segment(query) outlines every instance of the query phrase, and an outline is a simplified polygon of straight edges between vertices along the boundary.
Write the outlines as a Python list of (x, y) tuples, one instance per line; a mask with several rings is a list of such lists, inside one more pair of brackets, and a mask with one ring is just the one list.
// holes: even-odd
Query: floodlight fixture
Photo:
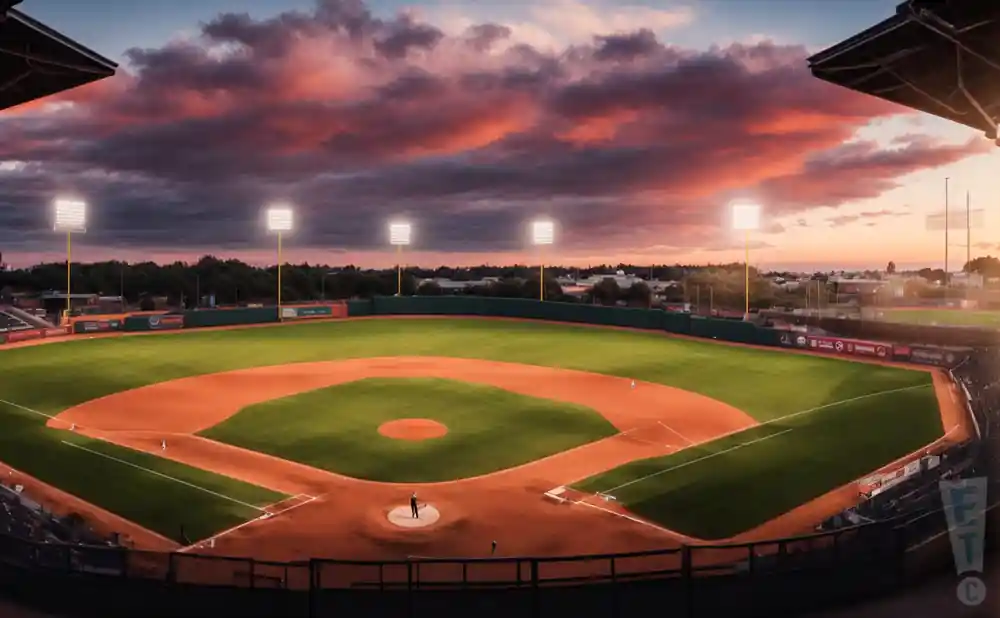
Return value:
[(293, 231), (294, 215), (293, 210), (289, 207), (285, 206), (277, 206), (267, 209), (267, 227), (269, 232), (280, 234)]
[[(542, 247), (554, 244), (555, 233), (554, 224), (550, 219), (537, 219), (531, 223), (532, 241), (534, 245)], [(545, 297), (544, 292), (545, 288), (544, 281), (544, 257), (540, 260), (539, 283), (539, 300), (544, 301)]]
[(399, 247), (411, 244), (412, 227), (410, 223), (399, 221), (389, 223), (390, 240), (390, 244)]
[(54, 230), (58, 232), (71, 233), (86, 233), (87, 205), (84, 201), (71, 199), (57, 199), (54, 203)]
[(532, 222), (532, 240), (535, 245), (552, 245), (554, 242), (554, 223), (550, 220), (544, 219), (540, 219)]
[(397, 296), (402, 296), (402, 260), (401, 256), (403, 246), (411, 244), (412, 227), (409, 222), (399, 221), (394, 221), (389, 223), (389, 227), (390, 245), (396, 246), (397, 260)]
[(733, 204), (731, 208), (732, 220), (731, 218), (732, 230), (748, 232), (760, 229), (761, 209), (759, 204), (743, 202)]
[(750, 282), (749, 259), (749, 235), (751, 231), (760, 229), (761, 209), (760, 205), (752, 202), (738, 202), (731, 205), (731, 226), (733, 230), (744, 232), (745, 255), (745, 319), (749, 319)]
[(87, 204), (82, 200), (66, 198), (59, 198), (54, 201), (54, 212), (53, 225), (55, 232), (66, 233), (66, 248), (67, 252), (66, 269), (66, 301), (65, 318), (68, 323), (72, 306), (71, 299), (71, 278), (72, 234), (82, 234), (86, 232)]
[(294, 218), (293, 208), (286, 205), (277, 205), (268, 208), (266, 214), (268, 232), (277, 234), (277, 312), (279, 321), (283, 321), (282, 300), (282, 272), (283, 250), (282, 235), (293, 230)]

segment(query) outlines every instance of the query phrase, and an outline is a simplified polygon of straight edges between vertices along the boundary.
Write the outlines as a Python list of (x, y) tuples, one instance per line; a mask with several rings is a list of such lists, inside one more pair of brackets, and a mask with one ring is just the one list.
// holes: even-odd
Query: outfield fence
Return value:
[(414, 557), (398, 561), (320, 560), (277, 562), (246, 558), (41, 543), (0, 535), (0, 585), (38, 606), (71, 614), (85, 606), (94, 616), (179, 615), (314, 617), (372, 615), (414, 616), (430, 611), (447, 614), (475, 612), (479, 616), (539, 616), (556, 611), (570, 611), (579, 616), (626, 616), (644, 607), (663, 607), (670, 616), (695, 617), (725, 614), (733, 618), (796, 613), (884, 594), (914, 581), (921, 573), (909, 567), (932, 550), (936, 557), (921, 562), (940, 566), (949, 549), (926, 541), (945, 530), (944, 517), (927, 515), (915, 523), (881, 522), (827, 533), (755, 543), (687, 546), (659, 551), (555, 557), (492, 557), (476, 558)]

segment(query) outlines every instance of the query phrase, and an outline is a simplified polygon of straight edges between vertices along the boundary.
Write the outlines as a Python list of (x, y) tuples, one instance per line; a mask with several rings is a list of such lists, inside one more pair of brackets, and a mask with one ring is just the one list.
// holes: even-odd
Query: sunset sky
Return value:
[[(527, 222), (541, 214), (558, 221), (556, 245), (546, 251), (545, 262), (581, 266), (606, 262), (673, 263), (743, 261), (743, 239), (728, 231), (728, 204), (737, 199), (754, 199), (765, 209), (765, 228), (751, 235), (752, 262), (763, 268), (814, 269), (943, 265), (943, 235), (925, 230), (925, 217), (944, 208), (944, 177), (950, 177), (951, 205), (964, 208), (966, 191), (985, 213), (985, 228), (973, 231), (973, 255), (1000, 251), (995, 185), (1000, 157), (993, 143), (974, 131), (823, 83), (808, 74), (805, 57), (892, 15), (897, 0), (533, 0), (422, 2), (338, 0), (156, 0), (27, 0), (18, 8), (121, 64), (117, 77), (0, 114), (0, 253), (14, 266), (65, 258), (65, 239), (51, 232), (51, 201), (58, 195), (77, 196), (90, 203), (90, 230), (74, 242), (74, 260), (192, 260), (205, 253), (263, 263), (275, 261), (275, 240), (263, 232), (262, 208), (276, 200), (296, 205), (297, 230), (285, 240), (285, 260), (380, 267), (394, 264), (387, 233), (388, 219), (402, 216), (414, 224), (414, 243), (405, 262), (428, 266), (539, 261), (527, 240)], [(964, 234), (953, 235), (952, 270), (964, 262)]]

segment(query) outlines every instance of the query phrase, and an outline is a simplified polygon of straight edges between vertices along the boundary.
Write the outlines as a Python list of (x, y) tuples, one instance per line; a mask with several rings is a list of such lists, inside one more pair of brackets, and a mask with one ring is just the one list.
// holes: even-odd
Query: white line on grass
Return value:
[(659, 526), (647, 521), (626, 514), (613, 511), (600, 506), (591, 504), (581, 500), (579, 501), (573, 501), (572, 504), (585, 506), (626, 519), (632, 522), (647, 526), (672, 536), (676, 538), (676, 534), (668, 529)]
[(320, 497), (303, 494), (297, 494), (268, 506), (272, 507), (283, 502), (298, 498), (308, 498), (304, 501), (274, 512), (267, 512), (263, 515), (244, 522), (233, 527), (220, 532), (186, 547), (179, 549), (177, 553), (185, 553), (193, 549), (199, 548), (205, 544), (231, 534), (252, 524), (272, 518), (308, 504), (319, 499)]
[(0, 399), (0, 403), (34, 414), (50, 419), (54, 419), (56, 417), (52, 415), (9, 401)]
[(794, 428), (790, 428), (783, 431), (765, 436), (760, 438), (736, 445), (732, 447), (686, 462), (646, 475), (598, 493), (609, 494), (615, 491), (642, 481), (704, 461), (758, 443), (786, 434), (794, 430)]
[(139, 465), (102, 453), (98, 451), (63, 440), (61, 442), (66, 445), (115, 462), (158, 476), (229, 501), (259, 511), (264, 512), (263, 508), (231, 497), (197, 485)]

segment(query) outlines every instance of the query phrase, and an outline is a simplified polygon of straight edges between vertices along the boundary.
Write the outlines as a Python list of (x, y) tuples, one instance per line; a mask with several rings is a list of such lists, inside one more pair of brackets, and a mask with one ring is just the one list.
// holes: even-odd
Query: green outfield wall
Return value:
[(408, 315), (473, 316), (545, 320), (651, 330), (749, 344), (779, 345), (779, 338), (773, 330), (760, 328), (751, 323), (735, 320), (705, 318), (656, 309), (631, 308), (552, 302), (541, 302), (534, 300), (468, 296), (430, 297), (376, 297), (370, 300), (353, 300), (348, 302), (348, 317)]

